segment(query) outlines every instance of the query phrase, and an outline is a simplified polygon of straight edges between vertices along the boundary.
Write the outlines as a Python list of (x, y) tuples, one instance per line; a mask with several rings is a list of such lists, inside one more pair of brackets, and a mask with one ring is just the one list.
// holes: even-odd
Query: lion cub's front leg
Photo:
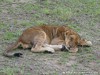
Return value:
[(51, 45), (48, 45), (51, 47), (55, 49), (55, 50), (59, 50), (64, 51), (65, 50), (69, 50), (68, 47), (65, 46), (65, 41), (60, 38), (61, 37), (57, 37), (55, 38), (51, 41)]
[(43, 47), (47, 47), (51, 48), (55, 50), (61, 50), (63, 47), (63, 45), (54, 45), (44, 44)]
[(33, 48), (33, 46), (31, 50), (33, 52), (43, 52), (48, 51), (46, 52), (54, 53), (55, 51), (53, 48), (49, 47), (41, 47), (35, 48), (37, 47)]
[(85, 46), (89, 47), (92, 46), (92, 42), (90, 41), (85, 40), (87, 39), (81, 39), (79, 45), (81, 46)]

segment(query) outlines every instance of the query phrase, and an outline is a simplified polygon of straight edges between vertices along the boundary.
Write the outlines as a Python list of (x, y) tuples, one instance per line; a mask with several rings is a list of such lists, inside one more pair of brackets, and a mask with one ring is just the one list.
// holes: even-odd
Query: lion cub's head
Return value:
[(77, 52), (78, 50), (78, 46), (90, 46), (93, 44), (91, 42), (83, 39), (79, 36), (77, 32), (76, 32), (70, 28), (66, 26), (61, 26), (57, 29), (57, 33), (58, 37), (62, 37), (63, 39), (64, 41), (65, 39), (65, 45), (69, 50), (69, 52)]
[(65, 45), (69, 48), (69, 52), (77, 52), (78, 50), (78, 46), (91, 46), (92, 44), (92, 42), (90, 41), (85, 40), (87, 39), (83, 39), (78, 35), (79, 34), (71, 30), (67, 31), (65, 33)]
[(71, 35), (66, 35), (65, 40), (65, 44), (68, 48), (70, 53), (71, 52), (77, 52), (78, 50), (79, 38), (79, 37), (73, 34)]
[(61, 38), (65, 41), (65, 45), (69, 50), (70, 52), (74, 51), (72, 52), (77, 52), (78, 50), (78, 45), (80, 38), (78, 34), (74, 31), (68, 27), (66, 26), (61, 26), (57, 29), (57, 33), (58, 37), (63, 37)]

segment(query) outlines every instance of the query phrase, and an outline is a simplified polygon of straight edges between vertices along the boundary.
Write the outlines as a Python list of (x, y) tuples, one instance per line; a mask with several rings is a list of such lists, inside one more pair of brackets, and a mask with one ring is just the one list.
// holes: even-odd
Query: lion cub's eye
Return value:
[(70, 41), (73, 41), (75, 39), (75, 35), (70, 35)]
[(73, 41), (74, 38), (72, 37), (70, 37), (70, 41)]

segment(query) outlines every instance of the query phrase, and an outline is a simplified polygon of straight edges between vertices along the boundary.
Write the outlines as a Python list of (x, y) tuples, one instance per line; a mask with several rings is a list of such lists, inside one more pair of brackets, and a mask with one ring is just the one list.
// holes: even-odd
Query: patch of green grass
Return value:
[(0, 70), (0, 73), (6, 75), (15, 75), (16, 72), (17, 74), (18, 70), (17, 68), (12, 68), (8, 67), (6, 68), (2, 68), (4, 69)]
[(84, 52), (91, 53), (92, 51), (91, 47), (87, 47), (82, 50), (86, 51)]
[(77, 55), (80, 60), (78, 61), (81, 63), (83, 63), (86, 62), (84, 63), (89, 62), (95, 62), (93, 61), (99, 62), (94, 54), (86, 52), (80, 52), (82, 53), (77, 53)]
[(16, 37), (17, 37), (22, 33), (19, 31), (15, 32), (6, 32), (3, 36), (4, 40), (10, 40), (8, 41), (16, 39)]
[(7, 2), (14, 2), (14, 0), (4, 0)]
[(79, 48), (79, 50), (77, 54), (77, 55), (81, 56), (82, 54), (86, 54), (90, 53), (91, 54), (92, 53), (92, 49), (89, 47), (81, 48), (83, 47)]
[(23, 8), (22, 9), (29, 12), (30, 10), (31, 12), (34, 8), (34, 5), (29, 3), (27, 3), (22, 6)]
[(43, 8), (45, 9), (41, 9), (43, 13), (49, 15), (51, 12), (51, 10), (47, 8)]
[[(6, 75), (24, 75), (24, 73), (25, 73), (25, 68), (23, 66), (21, 69), (17, 67), (16, 68), (14, 67), (5, 67), (7, 68), (0, 69), (0, 75), (2, 74), (3, 75), (3, 74)], [(31, 73), (29, 72), (25, 74), (25, 75), (31, 75)]]
[(0, 0), (0, 3), (4, 3), (2, 2), (7, 3), (11, 3), (15, 1), (13, 0)]
[(44, 3), (46, 5), (48, 5), (52, 2), (49, 0), (45, 0)]
[(77, 31), (77, 32), (81, 31), (81, 30), (77, 24), (72, 24), (74, 23), (68, 25), (68, 26), (73, 29)]
[(4, 29), (5, 28), (6, 28), (5, 24), (1, 22), (0, 23), (0, 30)]
[[(58, 75), (58, 73), (56, 72), (51, 75)], [(49, 73), (48, 75), (50, 75)]]
[(8, 8), (7, 11), (11, 14), (13, 14), (14, 13), (14, 9), (12, 8)]
[(98, 58), (96, 61), (99, 65), (100, 61)]
[(100, 9), (98, 7), (97, 10), (94, 11), (95, 16), (96, 15), (100, 15)]
[(20, 25), (27, 27), (25, 26), (33, 26), (34, 22), (32, 23), (33, 22), (22, 21), (21, 20)]
[(61, 57), (59, 61), (59, 64), (66, 64), (67, 59), (70, 55), (70, 53), (66, 52), (62, 52)]
[(100, 14), (100, 8), (99, 10), (100, 7), (98, 3), (100, 3), (98, 0), (83, 0), (85, 1), (81, 1), (84, 5), (84, 9), (83, 10), (84, 12), (92, 15), (96, 15)]
[[(98, 0), (75, 0), (77, 1), (71, 0), (67, 0), (64, 2), (68, 4), (65, 4), (70, 8), (72, 9), (72, 12), (74, 16), (78, 16), (83, 14), (94, 15), (100, 14), (99, 10), (100, 11), (99, 7), (100, 9), (100, 1)], [(64, 4), (64, 3), (63, 2), (63, 4)]]
[(78, 64), (76, 63), (71, 66), (73, 69), (77, 69)]
[(0, 14), (2, 12), (2, 8), (0, 8)]
[(92, 54), (87, 54), (87, 57), (86, 58), (92, 61), (95, 61), (96, 60), (96, 56)]
[(59, 7), (56, 6), (52, 11), (51, 13), (58, 17), (60, 20), (67, 20), (71, 18), (73, 14), (72, 13), (71, 8), (62, 6), (62, 7), (57, 6)]
[(41, 20), (37, 20), (35, 23), (36, 25), (40, 25), (45, 24), (45, 21)]
[(7, 40), (13, 39), (15, 37), (15, 33), (11, 32), (6, 32), (4, 36), (4, 39)]

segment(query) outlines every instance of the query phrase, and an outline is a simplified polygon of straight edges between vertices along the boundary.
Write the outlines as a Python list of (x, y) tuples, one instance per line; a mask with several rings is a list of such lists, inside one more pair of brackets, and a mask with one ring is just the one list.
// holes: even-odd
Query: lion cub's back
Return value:
[(19, 39), (20, 39), (21, 42), (25, 43), (29, 43), (33, 41), (35, 36), (39, 35), (41, 33), (42, 29), (38, 27), (32, 27), (30, 28), (29, 28), (23, 31), (23, 32)]

